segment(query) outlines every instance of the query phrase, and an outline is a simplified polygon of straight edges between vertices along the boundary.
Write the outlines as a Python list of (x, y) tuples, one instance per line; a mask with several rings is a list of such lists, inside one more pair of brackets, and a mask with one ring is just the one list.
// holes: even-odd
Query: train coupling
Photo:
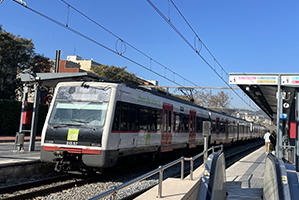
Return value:
[(66, 156), (68, 152), (66, 151), (58, 150), (56, 150), (52, 153), (56, 156), (61, 157), (65, 157)]
[(70, 170), (71, 166), (71, 164), (68, 158), (68, 152), (66, 151), (57, 150), (52, 153), (57, 157), (54, 159), (55, 165), (55, 171), (60, 172), (64, 171), (65, 172), (69, 170)]

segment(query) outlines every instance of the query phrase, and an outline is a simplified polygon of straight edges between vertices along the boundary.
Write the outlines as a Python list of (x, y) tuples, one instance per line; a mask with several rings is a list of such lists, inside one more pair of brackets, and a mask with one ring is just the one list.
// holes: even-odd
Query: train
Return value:
[(85, 171), (89, 169), (100, 171), (105, 168), (115, 166), (120, 159), (138, 155), (149, 155), (153, 156), (161, 155), (177, 150), (192, 149), (203, 145), (204, 141), (203, 130), (203, 123), (209, 122), (210, 128), (209, 144), (227, 144), (250, 139), (261, 138), (267, 129), (263, 126), (207, 109), (157, 89), (146, 86), (129, 86), (123, 83), (111, 82), (62, 82), (57, 84), (49, 110), (43, 127), (41, 141), (41, 161), (55, 163), (55, 171)]

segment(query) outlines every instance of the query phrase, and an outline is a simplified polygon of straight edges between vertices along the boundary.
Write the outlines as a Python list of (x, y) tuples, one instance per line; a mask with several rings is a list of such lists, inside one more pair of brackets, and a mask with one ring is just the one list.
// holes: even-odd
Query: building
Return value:
[(75, 55), (71, 55), (67, 56), (67, 61), (68, 61), (79, 64), (80, 66), (80, 70), (87, 71), (85, 72), (91, 71), (91, 68), (94, 67), (100, 67), (101, 65), (101, 64), (94, 61), (93, 60), (93, 59), (88, 60), (82, 59), (82, 57)]

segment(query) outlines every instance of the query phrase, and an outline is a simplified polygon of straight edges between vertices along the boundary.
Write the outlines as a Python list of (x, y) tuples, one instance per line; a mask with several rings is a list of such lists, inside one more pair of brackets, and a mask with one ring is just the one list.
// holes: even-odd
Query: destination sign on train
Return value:
[(277, 76), (261, 76), (243, 75), (234, 76), (236, 75), (230, 75), (229, 82), (231, 84), (237, 84), (262, 85), (277, 85)]

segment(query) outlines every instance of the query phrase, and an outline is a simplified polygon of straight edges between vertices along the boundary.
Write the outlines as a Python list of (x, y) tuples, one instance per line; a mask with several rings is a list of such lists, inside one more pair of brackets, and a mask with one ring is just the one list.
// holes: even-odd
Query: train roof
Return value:
[[(138, 90), (144, 92), (152, 94), (164, 98), (181, 103), (191, 106), (199, 108), (211, 113), (212, 118), (216, 117), (214, 116), (218, 116), (221, 118), (226, 117), (224, 118), (229, 118), (229, 120), (236, 120), (242, 122), (251, 123), (243, 119), (237, 118), (236, 118), (232, 116), (212, 110), (206, 108), (180, 98), (174, 96), (169, 93), (166, 92), (153, 87), (152, 87), (145, 85), (137, 85), (131, 84), (115, 81), (101, 81), (101, 83), (112, 83), (112, 84), (124, 86), (129, 88)], [(67, 84), (65, 81), (64, 83), (60, 83), (59, 85), (63, 85)], [(97, 81), (91, 81), (94, 82), (99, 82)], [(91, 83), (89, 82), (84, 82), (87, 83)]]

